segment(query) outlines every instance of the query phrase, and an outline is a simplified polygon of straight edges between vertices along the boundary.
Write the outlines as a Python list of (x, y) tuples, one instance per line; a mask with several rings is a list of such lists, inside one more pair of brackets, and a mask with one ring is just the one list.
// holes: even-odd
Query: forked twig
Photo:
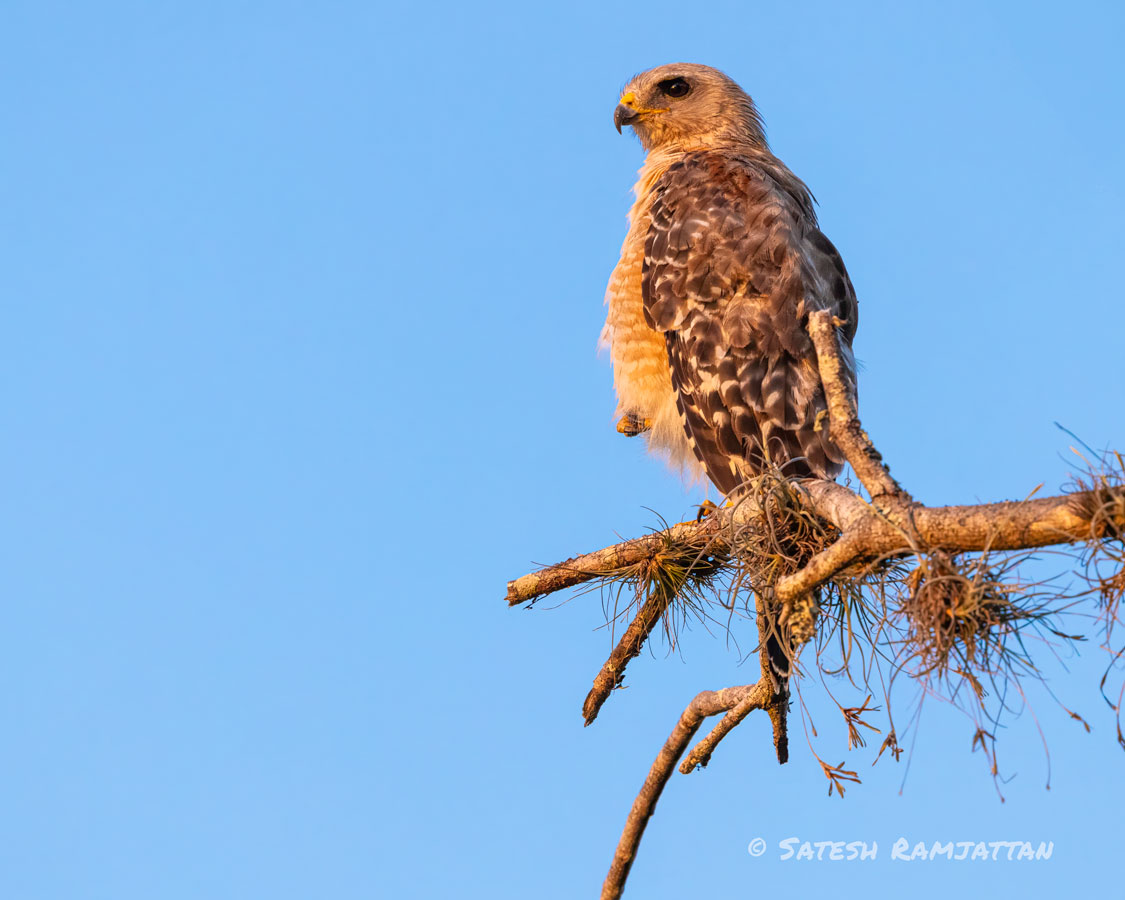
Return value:
[(623, 889), (645, 828), (654, 812), (658, 800), (678, 761), (705, 719), (733, 709), (743, 703), (764, 705), (768, 702), (773, 689), (767, 677), (755, 684), (701, 692), (687, 706), (653, 762), (647, 777), (632, 806), (601, 892), (601, 900), (616, 900), (622, 896)]

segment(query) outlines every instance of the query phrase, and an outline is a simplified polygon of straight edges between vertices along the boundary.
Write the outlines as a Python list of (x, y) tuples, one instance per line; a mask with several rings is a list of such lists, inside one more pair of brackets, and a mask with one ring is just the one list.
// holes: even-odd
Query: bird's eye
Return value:
[(677, 77), (659, 82), (658, 86), (662, 93), (667, 96), (673, 98), (681, 98), (687, 95), (691, 89), (689, 83), (683, 78)]

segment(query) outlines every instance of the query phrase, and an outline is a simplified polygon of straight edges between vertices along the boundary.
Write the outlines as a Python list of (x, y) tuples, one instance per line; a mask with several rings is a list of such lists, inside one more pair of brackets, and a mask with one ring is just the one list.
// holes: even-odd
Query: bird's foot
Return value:
[(627, 414), (620, 419), (616, 426), (616, 430), (620, 433), (628, 437), (633, 437), (643, 433), (651, 429), (652, 425), (652, 420), (647, 418), (642, 418), (631, 414)]
[(719, 508), (716, 504), (709, 500), (704, 500), (699, 506), (696, 521), (699, 522), (715, 513)]

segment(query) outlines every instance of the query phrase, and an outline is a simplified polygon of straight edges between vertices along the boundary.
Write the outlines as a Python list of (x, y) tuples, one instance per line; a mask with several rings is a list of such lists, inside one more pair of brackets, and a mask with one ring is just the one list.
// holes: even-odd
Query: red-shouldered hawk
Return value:
[(845, 458), (829, 437), (815, 350), (805, 330), (808, 312), (825, 308), (841, 319), (845, 365), (854, 390), (855, 371), (851, 348), (857, 322), (856, 296), (840, 255), (818, 228), (813, 198), (806, 186), (769, 149), (759, 115), (750, 97), (731, 79), (715, 69), (695, 64), (670, 64), (639, 74), (628, 83), (613, 116), (616, 126), (631, 125), (648, 153), (635, 188), (629, 231), (607, 290), (608, 314), (603, 339), (610, 346), (623, 433), (648, 432), (649, 448), (666, 450), (673, 462), (697, 463), (725, 495), (762, 470), (767, 459), (790, 477), (836, 478)]

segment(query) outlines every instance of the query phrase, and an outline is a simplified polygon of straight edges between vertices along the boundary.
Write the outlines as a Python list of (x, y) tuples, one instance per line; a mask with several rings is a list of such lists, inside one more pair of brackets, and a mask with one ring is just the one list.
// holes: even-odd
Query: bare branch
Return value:
[(699, 522), (686, 522), (671, 526), (669, 529), (622, 542), (593, 552), (577, 556), (521, 577), (509, 582), (506, 599), (510, 606), (532, 601), (557, 591), (584, 583), (614, 570), (623, 568), (653, 557), (670, 540), (684, 542), (705, 539), (710, 533), (718, 531), (718, 523), (710, 517)]
[[(928, 507), (916, 505), (910, 508), (912, 528), (919, 543), (927, 548), (958, 552), (1016, 550), (1087, 541), (1101, 531), (1125, 528), (1125, 515), (1093, 520), (1085, 510), (1101, 508), (1103, 499), (1094, 491), (1022, 501), (1008, 501), (968, 506)], [(830, 482), (808, 482), (800, 487), (809, 509), (843, 532), (838, 542), (816, 556), (805, 569), (777, 583), (778, 599), (791, 599), (817, 586), (855, 562), (912, 550), (901, 529), (847, 488)], [(725, 548), (724, 527), (728, 521), (753, 516), (736, 508), (719, 510), (701, 522), (683, 522), (668, 530), (617, 544), (598, 551), (573, 558), (509, 582), (507, 600), (511, 606), (586, 582), (656, 555), (670, 539), (684, 543), (711, 539), (716, 550)]]
[(654, 813), (657, 802), (678, 761), (689, 743), (706, 718), (730, 710), (743, 703), (763, 705), (768, 702), (773, 689), (767, 677), (755, 684), (701, 692), (686, 707), (677, 724), (654, 760), (647, 777), (632, 806), (601, 893), (602, 900), (616, 900), (621, 897), (627, 877), (648, 821)]
[[(751, 691), (731, 709), (706, 737), (696, 744), (679, 768), (681, 773), (688, 774), (698, 767), (707, 765), (718, 743), (738, 725), (742, 722), (751, 711), (761, 709), (770, 702), (769, 691)], [(768, 678), (762, 680), (768, 683)]]
[(881, 457), (862, 428), (856, 410), (856, 405), (844, 377), (834, 316), (826, 310), (810, 313), (807, 329), (816, 349), (819, 369), (826, 396), (830, 425), (830, 436), (841, 449), (858, 477), (875, 501), (882, 495), (909, 497), (890, 474)]
[(631, 623), (594, 680), (593, 686), (583, 704), (584, 725), (588, 726), (595, 720), (601, 707), (614, 689), (621, 685), (627, 664), (639, 654), (645, 642), (674, 598), (673, 594), (661, 591), (654, 591), (646, 599)]
[(851, 533), (846, 533), (833, 544), (811, 558), (802, 569), (779, 580), (775, 588), (775, 593), (778, 601), (789, 602), (810, 592), (865, 555), (866, 548), (863, 539)]

